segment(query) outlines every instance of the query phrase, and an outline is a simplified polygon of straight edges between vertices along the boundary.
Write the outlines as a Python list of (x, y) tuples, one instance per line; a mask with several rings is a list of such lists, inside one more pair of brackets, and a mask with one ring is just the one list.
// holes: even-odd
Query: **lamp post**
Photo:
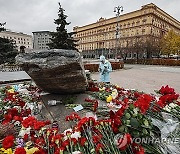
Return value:
[(120, 37), (119, 30), (120, 32), (119, 20), (120, 22), (120, 15), (123, 11), (123, 6), (118, 6), (114, 8), (114, 12), (116, 12), (117, 21), (116, 32), (115, 31), (116, 38), (116, 42), (115, 49), (116, 47), (115, 55), (115, 59), (117, 62), (117, 56), (118, 44), (118, 40)]

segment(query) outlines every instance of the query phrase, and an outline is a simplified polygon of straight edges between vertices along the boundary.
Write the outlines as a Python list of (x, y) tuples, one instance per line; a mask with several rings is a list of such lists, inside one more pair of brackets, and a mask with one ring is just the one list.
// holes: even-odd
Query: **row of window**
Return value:
[(35, 35), (39, 37), (43, 37), (46, 36), (44, 37), (49, 36), (49, 34), (45, 34), (36, 33), (32, 34)]
[(39, 49), (49, 49), (49, 47), (45, 46), (47, 47), (41, 46), (43, 47), (39, 47)]
[[(107, 33), (109, 34), (103, 35), (94, 36), (92, 37), (80, 38), (78, 43), (95, 42), (93, 41), (106, 40), (114, 39), (116, 38), (116, 34), (112, 33)], [(120, 31), (118, 35), (120, 37), (126, 37), (138, 35), (143, 35), (147, 33), (148, 33), (148, 29), (147, 31), (144, 27), (143, 29), (137, 29), (130, 31)]]
[[(13, 41), (17, 44), (26, 44), (26, 42), (20, 41)], [(28, 41), (27, 44), (30, 44)]]
[[(82, 37), (96, 34), (100, 33), (107, 32), (114, 30), (116, 30), (117, 26), (117, 24), (112, 24), (114, 25), (104, 27), (104, 28), (97, 29), (88, 31), (89, 32), (82, 32), (78, 34), (75, 34), (75, 37)], [(147, 18), (143, 18), (142, 20), (133, 21), (130, 23), (131, 22), (126, 22), (119, 25), (120, 29), (125, 28), (130, 28), (130, 27), (132, 28), (136, 26), (140, 26), (138, 25), (143, 24), (141, 25), (146, 24), (147, 20)], [(148, 18), (150, 17), (149, 15)]]
[[(105, 42), (95, 43), (87, 44), (79, 45), (78, 48), (80, 50), (93, 50), (99, 48), (115, 48), (116, 46), (116, 42), (114, 41), (115, 42), (111, 41), (108, 41), (110, 42)], [(124, 40), (126, 39), (121, 40), (120, 45), (121, 47), (125, 47), (130, 46), (133, 44), (135, 44), (135, 42), (139, 41), (139, 38), (133, 38), (135, 39)], [(153, 41), (158, 41), (158, 39), (156, 39)], [(143, 39), (142, 41), (144, 41)]]
[(25, 39), (21, 38), (17, 37), (19, 38), (15, 37), (7, 36), (3, 36), (3, 38), (11, 39), (16, 40), (16, 39), (19, 40), (27, 41), (25, 40), (29, 41), (29, 39), (28, 39), (23, 38)]
[(38, 43), (49, 43), (51, 41), (48, 40), (46, 41), (38, 41)]

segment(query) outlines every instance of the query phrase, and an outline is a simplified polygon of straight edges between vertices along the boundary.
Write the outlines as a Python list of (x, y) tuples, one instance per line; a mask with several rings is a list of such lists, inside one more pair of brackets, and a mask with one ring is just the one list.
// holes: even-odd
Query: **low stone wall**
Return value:
[(127, 64), (137, 64), (152, 65), (158, 65), (173, 66), (180, 66), (180, 60), (172, 59), (137, 59), (139, 60), (135, 59), (130, 59), (123, 61)]
[[(94, 64), (88, 63), (90, 64), (85, 63), (84, 66), (85, 70), (89, 70), (91, 72), (98, 72), (99, 64)], [(113, 70), (122, 69), (124, 67), (124, 63), (122, 62), (111, 62), (112, 68)]]

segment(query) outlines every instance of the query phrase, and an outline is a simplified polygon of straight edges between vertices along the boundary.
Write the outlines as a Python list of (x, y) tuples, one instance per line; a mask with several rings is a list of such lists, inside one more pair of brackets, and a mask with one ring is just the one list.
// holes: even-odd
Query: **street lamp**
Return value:
[(120, 22), (120, 15), (123, 11), (123, 6), (118, 6), (114, 8), (114, 12), (116, 12), (117, 21), (116, 32), (115, 31), (116, 39), (116, 46), (115, 59), (117, 62), (117, 56), (118, 44), (118, 40), (120, 37), (119, 30), (120, 32), (119, 20)]

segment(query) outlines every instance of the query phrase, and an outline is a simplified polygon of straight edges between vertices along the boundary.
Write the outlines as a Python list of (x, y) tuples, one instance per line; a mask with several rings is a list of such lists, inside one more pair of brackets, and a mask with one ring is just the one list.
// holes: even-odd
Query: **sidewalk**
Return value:
[(22, 71), (19, 71), (15, 72), (0, 72), (0, 84), (10, 83), (15, 82), (30, 81), (31, 79), (30, 77), (26, 72)]
[[(180, 67), (169, 67), (145, 65), (129, 65), (125, 64), (125, 68), (120, 70), (111, 72), (110, 77), (111, 75), (111, 83), (119, 85), (121, 87), (128, 89), (136, 89), (140, 91), (143, 91), (147, 93), (154, 93), (154, 90), (158, 90), (163, 86), (169, 85), (169, 86), (174, 88), (176, 92), (180, 94)], [(99, 73), (95, 73), (91, 75), (93, 79), (99, 80)]]

